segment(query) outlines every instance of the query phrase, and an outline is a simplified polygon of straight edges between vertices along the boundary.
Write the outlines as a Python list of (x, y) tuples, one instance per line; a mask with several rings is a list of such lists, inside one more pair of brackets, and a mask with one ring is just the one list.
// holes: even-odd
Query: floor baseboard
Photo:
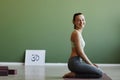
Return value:
[[(0, 66), (4, 66), (15, 65), (24, 65), (24, 63), (18, 62), (0, 62)], [(67, 66), (67, 63), (46, 63), (44, 64), (41, 65), (50, 66)], [(101, 64), (99, 63), (96, 65), (101, 66), (107, 66), (105, 67), (110, 66), (120, 66), (120, 64), (109, 64), (105, 63), (107, 64)]]

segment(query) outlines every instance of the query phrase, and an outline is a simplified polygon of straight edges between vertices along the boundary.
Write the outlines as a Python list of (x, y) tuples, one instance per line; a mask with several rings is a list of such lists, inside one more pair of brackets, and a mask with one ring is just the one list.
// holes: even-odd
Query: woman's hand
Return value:
[(98, 65), (94, 64), (89, 64), (92, 66), (98, 68)]
[(93, 64), (94, 66), (98, 68), (98, 65), (97, 64)]

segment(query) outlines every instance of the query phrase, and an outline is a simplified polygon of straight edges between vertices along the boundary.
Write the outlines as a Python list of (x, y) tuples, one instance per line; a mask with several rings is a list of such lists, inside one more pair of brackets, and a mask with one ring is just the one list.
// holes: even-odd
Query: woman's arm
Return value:
[(80, 40), (81, 42), (79, 35), (79, 34), (76, 30), (72, 35), (72, 40), (73, 40), (75, 44), (75, 48), (78, 56), (79, 56), (87, 63), (93, 66), (94, 66), (92, 62), (89, 60), (82, 47), (81, 48), (81, 44)]

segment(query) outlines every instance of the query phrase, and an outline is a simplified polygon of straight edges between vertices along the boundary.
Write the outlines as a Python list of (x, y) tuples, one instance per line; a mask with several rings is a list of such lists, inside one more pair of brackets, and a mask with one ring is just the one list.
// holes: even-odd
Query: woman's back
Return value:
[[(71, 46), (72, 48), (71, 57), (76, 56), (78, 56), (76, 47), (75, 43), (76, 43), (74, 39), (77, 39), (74, 37), (78, 37), (79, 41), (79, 46), (80, 44), (82, 51), (84, 49), (85, 45), (85, 43), (81, 33), (79, 31), (75, 30), (74, 30), (71, 35)], [(78, 36), (74, 36), (77, 34), (78, 34)]]

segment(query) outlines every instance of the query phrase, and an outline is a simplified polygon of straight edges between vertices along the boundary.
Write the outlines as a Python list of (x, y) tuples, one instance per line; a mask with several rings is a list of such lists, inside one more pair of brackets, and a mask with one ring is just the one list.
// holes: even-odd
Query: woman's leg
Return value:
[(80, 60), (78, 56), (72, 58), (70, 58), (68, 63), (68, 67), (70, 70), (71, 71), (75, 73), (76, 73), (76, 78), (100, 78), (102, 76), (102, 72), (98, 69), (97, 68), (85, 63), (80, 62)]
[(98, 78), (102, 77), (102, 71), (99, 70), (99, 69), (88, 64), (82, 63), (82, 64), (77, 66), (75, 71), (74, 72), (76, 73), (76, 77), (79, 78)]

